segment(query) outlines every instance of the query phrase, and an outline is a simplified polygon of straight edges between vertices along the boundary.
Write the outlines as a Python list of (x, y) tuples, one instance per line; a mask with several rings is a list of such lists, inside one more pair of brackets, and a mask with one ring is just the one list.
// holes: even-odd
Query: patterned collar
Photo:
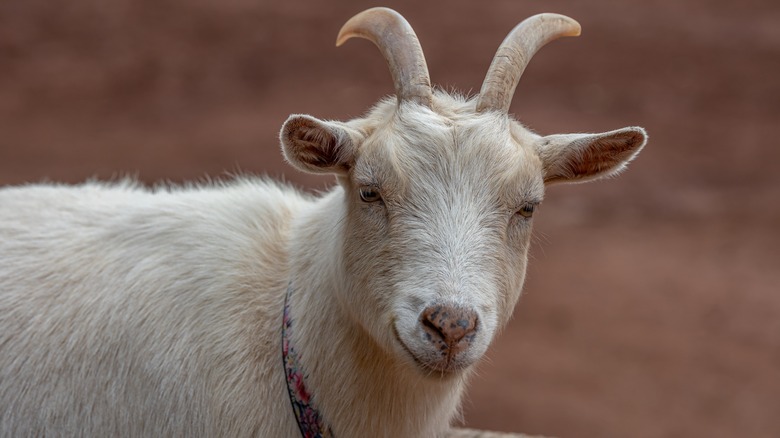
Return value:
[(329, 425), (325, 424), (322, 416), (314, 405), (312, 398), (305, 386), (305, 376), (300, 361), (299, 355), (291, 344), (290, 340), (292, 329), (292, 323), (289, 310), (289, 303), (293, 285), (289, 284), (286, 296), (283, 315), (282, 336), (282, 351), (289, 397), (303, 438), (330, 438), (334, 437)]

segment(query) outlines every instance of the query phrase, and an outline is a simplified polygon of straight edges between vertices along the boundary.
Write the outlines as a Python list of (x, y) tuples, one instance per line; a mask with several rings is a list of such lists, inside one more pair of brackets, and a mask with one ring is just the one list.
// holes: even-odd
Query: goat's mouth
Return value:
[(455, 358), (449, 357), (445, 360), (425, 360), (419, 357), (402, 339), (395, 325), (396, 324), (392, 324), (392, 330), (396, 339), (403, 349), (412, 359), (419, 370), (427, 376), (443, 378), (453, 377), (459, 374), (469, 367), (470, 363), (464, 363), (459, 360), (455, 360)]

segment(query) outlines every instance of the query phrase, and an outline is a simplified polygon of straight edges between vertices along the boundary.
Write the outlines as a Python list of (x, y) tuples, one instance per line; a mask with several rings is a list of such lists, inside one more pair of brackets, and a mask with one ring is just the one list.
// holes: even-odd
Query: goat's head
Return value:
[(508, 111), (514, 90), (529, 59), (541, 46), (558, 37), (579, 34), (579, 24), (567, 17), (546, 13), (529, 18), (515, 28), (499, 48), (479, 94), (474, 100), (432, 90), (422, 50), (409, 24), (395, 11), (377, 7), (354, 16), (341, 30), (337, 45), (356, 35), (370, 40), (377, 45), (390, 65), (398, 100), (385, 99), (364, 118), (345, 122), (329, 122), (302, 115), (291, 115), (280, 132), (285, 156), (293, 166), (307, 172), (336, 174), (345, 199), (343, 258), (349, 286), (338, 299), (383, 349), (425, 372), (450, 375), (468, 367), (483, 355), (497, 330), (507, 322), (518, 299), (524, 282), (534, 209), (542, 200), (546, 183), (588, 181), (619, 172), (644, 146), (647, 137), (641, 128), (626, 128), (606, 133), (538, 136), (510, 117)]

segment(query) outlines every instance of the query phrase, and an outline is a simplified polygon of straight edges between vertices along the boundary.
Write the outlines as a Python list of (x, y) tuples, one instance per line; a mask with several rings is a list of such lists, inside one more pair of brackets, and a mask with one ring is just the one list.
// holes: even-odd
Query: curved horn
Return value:
[(507, 36), (498, 49), (489, 69), (482, 86), (476, 108), (478, 112), (493, 110), (507, 113), (509, 109), (513, 95), (522, 74), (530, 60), (539, 49), (548, 43), (560, 37), (580, 35), (581, 29), (579, 23), (568, 17), (557, 14), (546, 13), (532, 16), (517, 25)]
[(386, 61), (391, 72), (399, 104), (405, 100), (412, 101), (430, 107), (432, 99), (432, 90), (427, 65), (418, 39), (409, 23), (398, 13), (392, 9), (381, 7), (375, 7), (359, 13), (346, 22), (338, 34), (336, 45), (339, 46), (352, 37), (358, 37), (368, 39), (378, 47)]

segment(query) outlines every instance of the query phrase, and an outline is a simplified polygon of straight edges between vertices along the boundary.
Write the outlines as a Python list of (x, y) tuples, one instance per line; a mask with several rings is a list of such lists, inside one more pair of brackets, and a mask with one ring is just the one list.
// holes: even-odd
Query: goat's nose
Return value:
[(420, 320), (427, 340), (435, 344), (443, 344), (440, 349), (443, 353), (446, 349), (451, 356), (469, 345), (477, 330), (478, 318), (476, 312), (464, 308), (446, 305), (433, 305), (423, 310)]

